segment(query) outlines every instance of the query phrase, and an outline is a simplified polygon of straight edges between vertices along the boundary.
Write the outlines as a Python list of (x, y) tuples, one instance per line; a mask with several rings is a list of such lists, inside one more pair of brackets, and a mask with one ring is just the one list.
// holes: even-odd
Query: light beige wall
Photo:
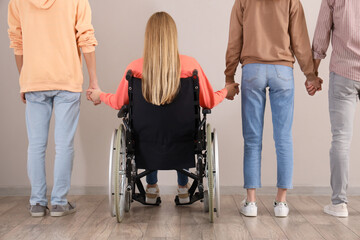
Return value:
[[(234, 0), (137, 0), (131, 1), (109, 0), (90, 0), (93, 11), (93, 23), (99, 43), (97, 49), (98, 73), (102, 90), (114, 93), (127, 65), (133, 59), (141, 57), (143, 45), (143, 37), (146, 21), (153, 12), (163, 10), (169, 12), (174, 18), (178, 26), (180, 47), (181, 53), (193, 56), (199, 61), (215, 89), (221, 89), (224, 84), (224, 61), (228, 35), (229, 16)], [(324, 91), (314, 97), (310, 97), (306, 94), (303, 84), (305, 79), (296, 64), (295, 71), (296, 96), (295, 101), (295, 117), (293, 130), (295, 155), (294, 186), (329, 186), (329, 165), (330, 129), (327, 98), (328, 78), (328, 59), (321, 64), (320, 74), (324, 79)], [(18, 79), (12, 51), (8, 47), (9, 43), (6, 32), (7, 0), (0, 0), (0, 75), (1, 79), (0, 110), (1, 121), (0, 130), (0, 187), (29, 186), (26, 170), (26, 157), (27, 139), (24, 116), (25, 105), (20, 102), (18, 91)], [(104, 105), (95, 107), (83, 97), (81, 115), (76, 140), (76, 154), (72, 182), (73, 186), (107, 186), (109, 142), (112, 130), (119, 124), (115, 111)], [(242, 166), (243, 146), (240, 109), (240, 97), (232, 102), (226, 101), (214, 109), (210, 121), (219, 133), (221, 168), (221, 184), (225, 186), (242, 186), (243, 182)], [(268, 103), (266, 113), (263, 147), (262, 186), (272, 186), (276, 184), (276, 162), (274, 144), (272, 137), (271, 111)], [(355, 125), (351, 156), (350, 187), (360, 187), (360, 176), (358, 172), (360, 165), (359, 157), (360, 153), (360, 124)], [(321, 0), (302, 0), (306, 13), (309, 31), (312, 39)], [(53, 132), (50, 132), (47, 159), (47, 182), (52, 185), (54, 150)], [(159, 182), (163, 185), (175, 185), (175, 172), (161, 172)], [(358, 110), (355, 121), (359, 124), (360, 118)], [(241, 73), (240, 68), (236, 80), (240, 81)], [(87, 87), (86, 81), (83, 88)]]

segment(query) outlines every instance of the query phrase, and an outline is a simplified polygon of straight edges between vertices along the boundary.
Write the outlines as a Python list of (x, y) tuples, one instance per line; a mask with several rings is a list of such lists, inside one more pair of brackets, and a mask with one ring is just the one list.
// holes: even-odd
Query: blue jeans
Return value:
[(273, 131), (273, 137), (275, 141), (277, 160), (277, 188), (292, 189), (293, 157), (292, 126), (293, 121), (294, 101), (294, 85), (293, 68), (281, 65), (259, 64), (248, 64), (243, 67), (241, 91), (242, 95), (242, 117), (244, 144), (244, 188), (261, 188), (261, 160), (262, 142), (264, 119), (264, 114), (266, 99), (266, 89), (269, 88), (269, 93), (272, 113)]
[[(158, 171), (154, 171), (146, 176), (146, 182), (151, 185), (156, 184), (158, 182), (157, 175)], [(177, 170), (178, 181), (178, 185), (183, 186), (185, 186), (188, 182), (188, 178), (187, 176), (183, 174), (178, 171)]]
[(80, 109), (80, 93), (76, 93), (65, 91), (41, 91), (26, 93), (26, 121), (28, 137), (28, 174), (31, 185), (31, 191), (30, 204), (34, 205), (38, 203), (43, 206), (46, 206), (48, 202), (46, 196), (47, 187), (46, 183), (45, 162), (45, 154), (47, 146), (49, 127), (51, 116), (54, 108), (55, 122), (55, 139), (56, 151), (54, 171), (54, 183), (51, 198), (51, 205), (63, 205), (68, 203), (66, 197), (70, 188), (70, 184), (74, 153), (73, 143), (79, 117)]

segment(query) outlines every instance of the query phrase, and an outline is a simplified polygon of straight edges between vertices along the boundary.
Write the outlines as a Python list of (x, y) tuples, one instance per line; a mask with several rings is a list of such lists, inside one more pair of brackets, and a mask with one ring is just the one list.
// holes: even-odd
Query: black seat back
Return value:
[(142, 94), (141, 79), (133, 77), (129, 78), (130, 122), (132, 130), (132, 135), (135, 141), (135, 161), (138, 168), (153, 170), (164, 170), (190, 168), (195, 166), (195, 154), (194, 143), (199, 115), (198, 92), (198, 81), (197, 77), (182, 78), (180, 90), (172, 103), (167, 105), (159, 106), (146, 102)]

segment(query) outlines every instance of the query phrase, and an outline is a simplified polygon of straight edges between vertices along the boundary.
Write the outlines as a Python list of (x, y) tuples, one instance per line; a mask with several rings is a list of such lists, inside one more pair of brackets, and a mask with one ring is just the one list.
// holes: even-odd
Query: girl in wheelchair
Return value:
[[(201, 107), (211, 109), (224, 100), (224, 98), (233, 99), (234, 95), (239, 93), (238, 84), (235, 83), (228, 85), (222, 90), (215, 92), (198, 62), (194, 58), (183, 55), (179, 55), (178, 48), (177, 30), (175, 22), (170, 15), (164, 12), (157, 12), (151, 16), (147, 23), (145, 35), (143, 58), (137, 59), (129, 64), (115, 94), (102, 92), (101, 90), (90, 90), (92, 101), (101, 101), (115, 109), (121, 109), (123, 105), (129, 104), (129, 83), (126, 79), (126, 73), (131, 70), (133, 77), (141, 79), (141, 89), (142, 95), (146, 102), (159, 107), (169, 105), (176, 101), (178, 95), (181, 87), (180, 79), (192, 77), (194, 69), (198, 70), (199, 89), (199, 102)], [(155, 204), (159, 194), (159, 189), (157, 183), (157, 171), (154, 171), (146, 176), (147, 185), (146, 190), (146, 203)], [(183, 204), (189, 202), (188, 185), (188, 177), (178, 171), (178, 195), (179, 201)]]

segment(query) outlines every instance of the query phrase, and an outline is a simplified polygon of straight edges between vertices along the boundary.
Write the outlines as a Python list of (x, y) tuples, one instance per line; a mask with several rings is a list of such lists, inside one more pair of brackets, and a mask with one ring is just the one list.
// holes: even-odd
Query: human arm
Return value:
[[(328, 0), (323, 0), (320, 9), (314, 36), (312, 48), (313, 52), (313, 57), (314, 59), (318, 59), (320, 60), (325, 58), (330, 42), (331, 33), (333, 26), (333, 2)], [(316, 65), (315, 67), (316, 71), (317, 71)], [(320, 64), (320, 61), (317, 63)]]
[(226, 80), (225, 78), (226, 83), (233, 83), (235, 82), (234, 78), (236, 70), (240, 61), (241, 54), (243, 46), (243, 11), (241, 7), (241, 0), (236, 0), (232, 9), (230, 20), (230, 24), (229, 35), (228, 45), (226, 55), (226, 71), (225, 69)]
[[(20, 75), (23, 64), (23, 49), (22, 32), (21, 23), (19, 15), (19, 11), (14, 1), (10, 1), (9, 5), (8, 6), (8, 27), (9, 25), (8, 33), (10, 41), (10, 48), (14, 49), (15, 59), (16, 65), (19, 73)], [(23, 103), (26, 103), (25, 94), (24, 92), (20, 93), (20, 97)]]
[[(326, 57), (326, 53), (330, 43), (331, 31), (333, 27), (333, 0), (323, 0), (321, 5), (319, 14), (317, 24), (314, 35), (312, 50), (313, 50), (313, 56), (314, 70), (316, 75), (318, 75), (318, 70), (321, 60)], [(316, 91), (312, 85), (306, 83), (306, 88), (309, 94), (310, 95), (314, 95)]]
[[(99, 89), (98, 81), (96, 71), (96, 62), (95, 51), (92, 52), (83, 54), (84, 56), (88, 71), (89, 77), (89, 85), (88, 89)], [(90, 97), (90, 95), (88, 91), (87, 90), (86, 96), (87, 94), (87, 99), (90, 100), (94, 101), (95, 106), (96, 105), (101, 103), (100, 101), (96, 101)]]
[(90, 98), (94, 100), (92, 101), (99, 101), (103, 102), (113, 108), (117, 110), (121, 109), (122, 106), (129, 103), (128, 90), (128, 82), (126, 79), (126, 75), (127, 71), (126, 71), (121, 81), (115, 94), (107, 93), (103, 92), (99, 89), (90, 89), (86, 91), (90, 93)]
[(307, 28), (304, 12), (302, 5), (299, 1), (295, 1), (291, 7), (290, 16), (290, 21), (289, 32), (291, 40), (291, 47), (299, 63), (301, 69), (306, 77), (305, 85), (312, 85), (317, 91), (321, 90), (322, 79), (316, 76), (314, 66), (312, 53)]
[(234, 95), (239, 93), (238, 84), (236, 83), (228, 83), (226, 87), (219, 91), (215, 92), (214, 91), (202, 68), (198, 66), (199, 71), (198, 71), (200, 91), (199, 96), (200, 106), (204, 108), (211, 109), (223, 101), (225, 97), (228, 98), (233, 99)]
[[(21, 71), (23, 64), (23, 55), (15, 55), (15, 60), (19, 74), (21, 73)], [(20, 97), (23, 103), (26, 103), (25, 93), (23, 92), (21, 92), (20, 95)]]
[[(95, 46), (98, 44), (94, 35), (94, 29), (91, 23), (91, 9), (88, 0), (79, 0), (77, 9), (75, 29), (76, 29), (76, 38), (78, 47), (82, 50), (84, 56), (88, 71), (89, 75), (89, 89), (99, 89), (98, 82), (96, 71), (96, 65)], [(91, 100), (89, 93), (87, 90), (87, 99)], [(101, 102), (94, 102), (95, 106)]]

